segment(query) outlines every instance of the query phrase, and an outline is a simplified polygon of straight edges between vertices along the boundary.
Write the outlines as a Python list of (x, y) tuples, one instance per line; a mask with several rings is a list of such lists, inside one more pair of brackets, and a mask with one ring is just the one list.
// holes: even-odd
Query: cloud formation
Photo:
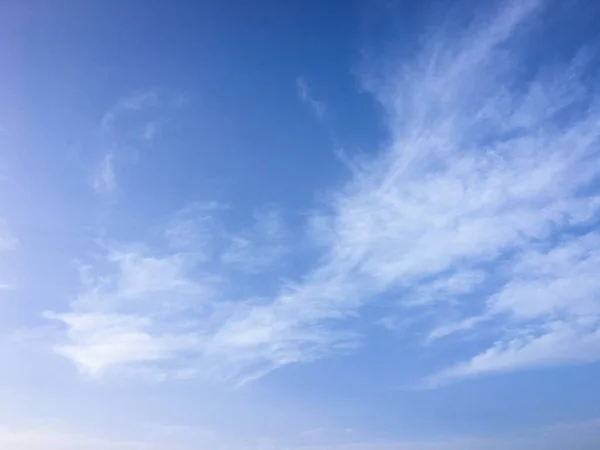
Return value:
[[(352, 178), (341, 188), (329, 193), (330, 201), (309, 219), (310, 236), (318, 235), (318, 250), (304, 275), (280, 279), (272, 266), (286, 254), (277, 214), (260, 215), (249, 228), (228, 235), (211, 226), (213, 208), (198, 208), (178, 214), (167, 228), (167, 246), (151, 251), (129, 250), (108, 253), (114, 271), (92, 283), (67, 313), (49, 315), (67, 325), (68, 341), (56, 349), (76, 361), (88, 373), (97, 374), (113, 365), (189, 374), (201, 367), (239, 385), (287, 364), (312, 361), (332, 353), (353, 351), (361, 342), (361, 335), (349, 327), (346, 319), (360, 315), (362, 306), (393, 297), (399, 315), (434, 317), (419, 333), (430, 346), (463, 332), (475, 333), (483, 327), (494, 336), (472, 358), (432, 375), (426, 382), (431, 387), (466, 376), (538, 366), (599, 361), (599, 284), (594, 275), (600, 256), (600, 236), (593, 231), (600, 206), (598, 153), (600, 110), (590, 73), (592, 55), (576, 51), (569, 61), (520, 70), (529, 60), (524, 44), (543, 2), (530, 0), (509, 2), (493, 14), (477, 20), (458, 36), (432, 36), (415, 59), (379, 73), (364, 73), (364, 84), (385, 106), (391, 143), (374, 157), (356, 163)], [(245, 275), (261, 273), (281, 281), (273, 291), (256, 282), (251, 293), (231, 290)], [(299, 95), (322, 117), (324, 106), (313, 98), (306, 81), (298, 79)], [(140, 109), (146, 100), (122, 104), (102, 122), (111, 127), (120, 110)]]
[[(102, 437), (88, 433), (78, 433), (53, 427), (0, 427), (0, 446), (14, 450), (74, 450), (83, 448), (96, 450), (191, 450), (199, 448), (215, 448), (221, 450), (273, 450), (284, 448), (291, 450), (527, 450), (532, 449), (563, 450), (567, 448), (576, 448), (580, 450), (595, 450), (600, 436), (600, 422), (597, 418), (582, 422), (556, 425), (537, 430), (531, 430), (527, 435), (509, 436), (500, 436), (495, 438), (463, 437), (409, 441), (389, 441), (330, 443), (301, 444), (302, 438), (295, 442), (289, 437), (285, 441), (266, 438), (242, 439), (224, 435), (213, 431), (184, 426), (163, 426), (157, 425), (141, 427), (135, 437), (110, 437), (103, 433)], [(324, 433), (328, 430), (318, 430)]]
[[(417, 314), (426, 309), (443, 312), (471, 310), (460, 322), (432, 330), (430, 337), (439, 338), (497, 320), (512, 324), (507, 333), (475, 359), (479, 371), (510, 370), (536, 364), (592, 361), (600, 357), (594, 346), (597, 320), (595, 286), (587, 272), (597, 248), (595, 236), (583, 236), (598, 217), (597, 177), (598, 109), (593, 90), (580, 79), (586, 68), (586, 56), (580, 53), (561, 67), (541, 67), (530, 80), (517, 80), (521, 38), (538, 11), (539, 1), (512, 2), (493, 17), (475, 24), (466, 34), (450, 41), (431, 42), (414, 62), (382, 77), (385, 81), (376, 85), (366, 76), (366, 82), (387, 109), (392, 143), (380, 156), (364, 163), (344, 189), (333, 193), (330, 209), (315, 217), (326, 248), (322, 262), (300, 282), (268, 304), (254, 309), (235, 321), (235, 328), (263, 336), (271, 344), (283, 345), (294, 357), (288, 360), (271, 354), (274, 367), (335, 349), (346, 330), (331, 326), (387, 293), (395, 293), (405, 314)], [(560, 251), (560, 241), (571, 238), (583, 257), (576, 267), (584, 272), (557, 271), (537, 280), (537, 287), (561, 285), (572, 314), (559, 318), (549, 315), (548, 306), (537, 309), (529, 321), (514, 320), (523, 302), (551, 303), (556, 296), (547, 289), (538, 291), (538, 300), (516, 291), (517, 276), (510, 274), (534, 248), (543, 261)], [(541, 337), (548, 328), (562, 348), (579, 356), (548, 358), (538, 351), (520, 358), (505, 358), (504, 347), (516, 351), (538, 341), (532, 336), (520, 346), (512, 340), (533, 329)], [(281, 323), (287, 332), (303, 338), (290, 341), (271, 332)], [(450, 373), (467, 375), (476, 371), (464, 369)], [(509, 50), (514, 59), (500, 57)], [(498, 313), (500, 303), (507, 314)], [(583, 276), (588, 284), (578, 284)]]
[(300, 77), (296, 79), (296, 84), (300, 100), (308, 105), (314, 112), (318, 119), (323, 119), (326, 111), (326, 107), (325, 103), (315, 98), (308, 83), (304, 77)]
[(98, 195), (114, 197), (118, 193), (119, 185), (117, 174), (118, 170), (127, 159), (138, 159), (134, 157), (124, 158), (124, 154), (133, 152), (137, 155), (137, 149), (142, 146), (151, 144), (156, 137), (160, 128), (159, 123), (167, 110), (177, 107), (169, 95), (160, 95), (154, 91), (150, 90), (132, 94), (119, 100), (106, 111), (100, 120), (97, 131), (97, 138), (100, 149), (100, 155), (94, 166), (89, 182), (90, 186)]
[(98, 273), (98, 268), (82, 267), (84, 290), (71, 305), (72, 311), (61, 314), (46, 312), (45, 317), (62, 322), (68, 330), (67, 341), (55, 347), (56, 351), (76, 362), (82, 372), (93, 377), (102, 375), (114, 368), (121, 369), (130, 374), (139, 374), (157, 379), (166, 376), (160, 368), (164, 364), (171, 365), (172, 372), (188, 369), (185, 365), (185, 355), (198, 344), (198, 331), (185, 324), (182, 315), (203, 307), (203, 300), (209, 297), (209, 282), (202, 285), (188, 276), (196, 261), (193, 255), (175, 253), (165, 256), (148, 255), (143, 249), (126, 248), (122, 249), (111, 249), (105, 259), (106, 267), (104, 272)]
[(113, 162), (114, 156), (112, 152), (108, 152), (104, 154), (101, 162), (92, 177), (90, 183), (95, 192), (99, 194), (109, 194), (113, 193), (118, 189)]
[[(82, 292), (70, 303), (70, 311), (64, 313), (46, 312), (45, 317), (63, 324), (67, 332), (66, 339), (61, 339), (54, 347), (56, 351), (74, 361), (82, 373), (94, 377), (116, 372), (156, 380), (171, 376), (186, 377), (199, 373), (207, 377), (226, 378), (238, 383), (239, 366), (256, 365), (256, 355), (243, 355), (245, 343), (261, 337), (245, 334), (233, 325), (235, 317), (248, 311), (256, 300), (251, 297), (229, 300), (227, 296), (240, 295), (244, 290), (236, 286), (245, 276), (255, 277), (274, 268), (289, 245), (288, 232), (277, 210), (271, 207), (257, 211), (252, 227), (240, 231), (228, 230), (219, 217), (227, 208), (216, 203), (193, 203), (178, 211), (166, 222), (162, 245), (104, 243), (104, 253), (90, 265), (81, 265)], [(228, 323), (232, 326), (231, 332), (219, 330)]]

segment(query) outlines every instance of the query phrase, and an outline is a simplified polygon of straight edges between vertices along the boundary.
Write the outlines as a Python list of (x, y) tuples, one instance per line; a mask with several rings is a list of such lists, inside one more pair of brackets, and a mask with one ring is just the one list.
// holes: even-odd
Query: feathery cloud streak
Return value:
[(111, 106), (101, 119), (97, 131), (101, 155), (92, 172), (89, 183), (92, 189), (99, 195), (113, 197), (119, 192), (119, 186), (117, 174), (119, 167), (123, 165), (123, 153), (126, 149), (130, 152), (143, 145), (150, 145), (159, 131), (159, 120), (167, 109), (174, 107), (173, 101), (167, 96), (162, 96), (153, 91), (147, 91), (126, 96)]
[(318, 119), (323, 119), (326, 111), (326, 107), (325, 103), (315, 98), (308, 83), (305, 78), (299, 77), (296, 81), (297, 88), (299, 97), (301, 101), (307, 104), (313, 111)]
[[(140, 275), (136, 294), (160, 299), (159, 303), (145, 302), (142, 310), (124, 310), (121, 303), (100, 314), (102, 302), (75, 303), (73, 312), (57, 316), (68, 326), (70, 342), (58, 349), (95, 373), (112, 365), (144, 366), (179, 371), (205, 366), (236, 383), (248, 382), (286, 364), (311, 361), (334, 352), (348, 352), (360, 344), (360, 336), (343, 320), (360, 314), (362, 305), (395, 295), (400, 315), (450, 312), (463, 318), (455, 323), (433, 323), (422, 332), (428, 343), (492, 324), (503, 330), (474, 357), (429, 378), (429, 386), (465, 376), (541, 365), (590, 362), (600, 359), (598, 295), (600, 286), (592, 274), (600, 253), (599, 237), (593, 230), (600, 205), (598, 152), (600, 109), (588, 72), (591, 56), (581, 51), (563, 65), (539, 66), (528, 79), (517, 69), (527, 62), (527, 50), (522, 43), (543, 4), (539, 1), (509, 2), (492, 17), (480, 19), (458, 37), (430, 40), (418, 57), (381, 76), (364, 75), (365, 84), (386, 108), (391, 139), (390, 146), (371, 159), (360, 163), (348, 184), (330, 195), (331, 202), (311, 218), (322, 252), (302, 278), (282, 283), (275, 294), (260, 291), (242, 298), (231, 297), (227, 287), (238, 280), (232, 271), (201, 266), (186, 246), (161, 257), (133, 254), (123, 257), (145, 273), (153, 264), (169, 266), (165, 289), (155, 289), (151, 276)], [(216, 258), (223, 264), (267, 267), (246, 237), (238, 237)], [(81, 362), (90, 349), (109, 349), (122, 339), (143, 350), (97, 358), (94, 364)], [(192, 320), (171, 308), (170, 296), (185, 287), (187, 307), (196, 308)], [(180, 245), (195, 234), (185, 225), (177, 233)], [(298, 81), (300, 96), (314, 107), (307, 85)], [(111, 279), (121, 279), (128, 268), (120, 261)], [(195, 291), (210, 292), (210, 300), (206, 300)], [(126, 296), (118, 282), (115, 296)], [(181, 274), (189, 260), (194, 270)]]

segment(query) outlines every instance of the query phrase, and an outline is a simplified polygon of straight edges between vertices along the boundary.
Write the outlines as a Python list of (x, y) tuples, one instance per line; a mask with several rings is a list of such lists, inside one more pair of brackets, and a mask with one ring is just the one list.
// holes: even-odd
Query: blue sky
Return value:
[(0, 446), (17, 450), (280, 450), (455, 450), (596, 449), (600, 442), (600, 231), (600, 179), (599, 6), (589, 1), (265, 1), (7, 1), (0, 6)]

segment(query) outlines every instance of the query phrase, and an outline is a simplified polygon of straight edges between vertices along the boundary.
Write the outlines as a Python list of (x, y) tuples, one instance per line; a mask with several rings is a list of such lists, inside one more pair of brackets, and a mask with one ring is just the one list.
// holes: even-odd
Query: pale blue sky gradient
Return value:
[(599, 6), (585, 0), (427, 1), (126, 1), (0, 0), (0, 359), (0, 448), (19, 450), (465, 450), (595, 449), (600, 446), (600, 187)]

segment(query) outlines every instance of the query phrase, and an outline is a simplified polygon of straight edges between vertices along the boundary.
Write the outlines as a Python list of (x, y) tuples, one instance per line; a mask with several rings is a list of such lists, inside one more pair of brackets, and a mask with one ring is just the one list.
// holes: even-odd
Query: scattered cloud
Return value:
[(460, 332), (471, 330), (476, 326), (481, 323), (484, 319), (483, 317), (479, 317), (471, 317), (455, 322), (447, 323), (436, 327), (429, 332), (426, 339), (429, 344), (434, 341), (451, 335)]
[(165, 237), (169, 246), (176, 249), (193, 249), (204, 254), (208, 258), (211, 245), (217, 224), (217, 213), (228, 208), (227, 206), (214, 202), (193, 202), (177, 211), (169, 219), (164, 231)]
[[(319, 444), (318, 442), (327, 440), (327, 430), (320, 428), (305, 432), (297, 442), (290, 436), (284, 443), (280, 440), (265, 438), (244, 439), (225, 435), (214, 431), (188, 426), (167, 426), (156, 424), (149, 426), (138, 426), (126, 436), (107, 436), (105, 432), (101, 436), (88, 432), (77, 432), (50, 426), (38, 427), (0, 427), (0, 446), (16, 450), (72, 450), (84, 448), (95, 450), (188, 450), (200, 448), (215, 448), (221, 450), (272, 450), (284, 448), (291, 450), (525, 450), (541, 448), (551, 450), (562, 450), (566, 448), (576, 448), (580, 450), (592, 450), (597, 448), (597, 443), (600, 436), (600, 424), (598, 418), (587, 421), (559, 424), (517, 435), (506, 435), (491, 437), (447, 437), (443, 439), (426, 439), (410, 441), (398, 441), (348, 442), (348, 435), (337, 439), (338, 443)], [(303, 445), (298, 443), (308, 440), (316, 443)]]
[(117, 191), (118, 187), (115, 174), (113, 161), (114, 157), (112, 152), (105, 153), (101, 162), (94, 173), (90, 182), (91, 186), (97, 194), (108, 195), (113, 194)]
[(127, 159), (138, 159), (134, 157), (125, 158), (124, 154), (133, 152), (137, 155), (137, 149), (141, 146), (146, 146), (152, 143), (160, 130), (162, 121), (167, 111), (180, 107), (179, 103), (174, 100), (178, 96), (168, 95), (161, 95), (151, 90), (132, 94), (121, 99), (109, 108), (101, 118), (98, 129), (98, 138), (101, 155), (96, 163), (89, 184), (98, 195), (115, 195), (118, 191), (117, 168), (123, 165)]
[[(189, 450), (201, 448), (228, 450), (456, 450), (595, 449), (600, 441), (600, 419), (535, 429), (452, 435), (419, 436), (415, 430), (359, 430), (337, 395), (373, 378), (369, 364), (386, 359), (399, 372), (378, 377), (432, 390), (453, 383), (518, 371), (600, 363), (600, 99), (598, 95), (598, 56), (589, 50), (571, 49), (565, 41), (549, 62), (531, 46), (550, 22), (544, 0), (510, 0), (483, 6), (471, 22), (421, 38), (414, 57), (369, 64), (360, 81), (383, 106), (388, 135), (381, 148), (356, 156), (341, 153), (347, 178), (323, 192), (296, 226), (300, 213), (274, 205), (236, 210), (216, 201), (193, 202), (176, 211), (181, 186), (170, 186), (169, 195), (149, 199), (129, 198), (118, 208), (102, 208), (134, 186), (137, 193), (160, 166), (160, 158), (147, 166), (149, 172), (127, 184), (127, 171), (150, 149), (162, 144), (172, 122), (166, 115), (190, 100), (148, 90), (123, 98), (97, 117), (93, 156), (85, 160), (88, 187), (81, 193), (67, 191), (73, 180), (56, 181), (65, 169), (54, 165), (25, 193), (4, 200), (48, 199), (43, 208), (19, 210), (19, 202), (7, 204), (8, 223), (0, 220), (0, 292), (6, 313), (1, 351), (7, 365), (1, 376), (9, 398), (1, 414), (12, 421), (31, 415), (27, 405), (36, 404), (41, 415), (70, 393), (80, 394), (51, 413), (70, 422), (69, 428), (41, 418), (42, 426), (0, 426), (0, 448), (19, 450)], [(278, 370), (291, 365), (312, 363), (330, 357), (329, 375), (360, 368), (351, 381), (336, 388), (322, 423), (295, 394), (279, 401), (305, 371)], [(329, 132), (330, 110), (305, 78), (295, 80), (299, 99)], [(69, 213), (96, 192), (101, 214)], [(228, 391), (275, 373), (282, 378), (242, 393)], [(80, 284), (74, 287), (63, 262), (76, 255)], [(18, 164), (37, 173), (46, 157), (28, 155)], [(185, 426), (140, 425), (144, 417), (189, 424)], [(193, 391), (207, 406), (199, 409), (183, 398)], [(194, 428), (194, 422), (223, 427), (228, 433)], [(230, 426), (248, 411), (257, 415), (242, 426)], [(144, 389), (136, 384), (193, 379)], [(258, 192), (228, 195), (248, 201)], [(80, 399), (94, 406), (82, 415)], [(8, 258), (16, 248), (20, 254), (16, 265)], [(202, 179), (196, 193), (205, 199)], [(368, 386), (372, 394), (387, 386)], [(22, 244), (10, 231), (17, 226)], [(12, 301), (19, 287), (20, 306)], [(279, 437), (250, 437), (265, 432)], [(37, 195), (55, 181), (47, 195)], [(91, 243), (90, 232), (102, 235)]]
[[(46, 318), (61, 321), (68, 329), (68, 338), (75, 343), (56, 346), (56, 351), (76, 362), (82, 372), (91, 376), (98, 376), (107, 370), (125, 365), (129, 367), (173, 359), (181, 350), (185, 350), (190, 345), (186, 338), (180, 335), (154, 335), (148, 331), (153, 325), (152, 320), (144, 316), (107, 314), (102, 314), (95, 312), (79, 312), (59, 315), (55, 314), (46, 314)], [(157, 371), (152, 372), (158, 375)]]
[(156, 106), (159, 100), (158, 93), (151, 91), (137, 93), (126, 97), (120, 100), (107, 111), (102, 118), (100, 123), (102, 132), (109, 132), (113, 131), (116, 122), (122, 115), (127, 113), (138, 112), (146, 108)]
[(116, 369), (131, 374), (150, 374), (159, 379), (164, 376), (159, 367), (163, 362), (169, 362), (173, 371), (180, 374), (187, 369), (185, 355), (194, 349), (200, 336), (199, 331), (191, 326), (198, 325), (191, 319), (186, 323), (185, 316), (201, 310), (211, 295), (211, 280), (190, 279), (190, 273), (196, 266), (195, 256), (191, 254), (174, 253), (164, 256), (149, 255), (142, 248), (110, 249), (105, 259), (106, 266), (103, 272), (97, 267), (82, 267), (83, 292), (72, 302), (70, 312), (62, 314), (47, 312), (44, 317), (63, 323), (67, 330), (67, 342), (56, 344), (55, 351), (75, 361), (83, 373), (92, 376), (99, 376)]
[(319, 119), (323, 119), (326, 112), (326, 106), (324, 102), (318, 100), (314, 97), (310, 87), (306, 79), (302, 77), (296, 79), (296, 84), (300, 100), (311, 108), (317, 117)]
[[(169, 371), (202, 367), (219, 374), (217, 378), (241, 384), (288, 364), (312, 361), (333, 353), (350, 352), (362, 343), (361, 335), (347, 324), (367, 304), (391, 298), (399, 312), (432, 319), (419, 321), (420, 333), (431, 346), (445, 338), (493, 324), (493, 336), (472, 359), (444, 369), (427, 380), (432, 386), (470, 375), (557, 364), (590, 362), (600, 359), (598, 348), (598, 283), (593, 275), (600, 253), (600, 239), (593, 231), (600, 207), (598, 147), (600, 140), (600, 104), (589, 80), (588, 59), (575, 51), (570, 61), (537, 68), (526, 78), (518, 68), (530, 61), (522, 43), (541, 9), (538, 0), (505, 3), (493, 16), (481, 18), (455, 38), (433, 36), (416, 59), (399, 67), (387, 63), (384, 76), (364, 73), (364, 84), (386, 107), (390, 144), (375, 156), (355, 162), (351, 180), (329, 194), (329, 202), (308, 219), (319, 250), (303, 275), (280, 279), (276, 289), (263, 289), (259, 282), (244, 293), (232, 288), (241, 283), (235, 265), (252, 274), (269, 272), (287, 250), (281, 232), (281, 217), (272, 210), (258, 216), (252, 226), (231, 233), (213, 225), (212, 208), (195, 207), (176, 216), (165, 232), (169, 250), (113, 252), (109, 260), (115, 272), (99, 280), (72, 305), (72, 312), (52, 316), (66, 324), (71, 342), (57, 348), (94, 374), (111, 365), (147, 365)], [(298, 79), (299, 96), (322, 117), (325, 106), (314, 99), (305, 80)], [(144, 97), (120, 105), (116, 111), (141, 109), (148, 100)], [(102, 353), (121, 339), (129, 343), (112, 356)], [(412, 327), (394, 327), (400, 332), (413, 332)], [(440, 323), (440, 314), (453, 320)], [(192, 307), (194, 314), (180, 312)], [(92, 354), (96, 362), (84, 360)]]
[[(505, 323), (506, 333), (533, 332), (533, 336), (516, 338), (506, 334), (475, 360), (446, 374), (453, 377), (483, 370), (482, 366), (499, 357), (498, 370), (514, 370), (522, 367), (597, 360), (600, 354), (595, 348), (598, 295), (590, 270), (599, 247), (596, 238), (584, 231), (597, 221), (599, 165), (595, 164), (599, 135), (596, 125), (600, 116), (593, 94), (577, 76), (583, 72), (579, 55), (561, 68), (542, 68), (533, 80), (516, 80), (520, 37), (528, 20), (534, 19), (538, 2), (513, 2), (483, 27), (476, 27), (454, 42), (433, 42), (434, 52), (422, 55), (414, 64), (397, 70), (385, 85), (371, 86), (388, 110), (392, 141), (388, 151), (365, 165), (352, 183), (335, 196), (329, 220), (333, 265), (365, 278), (363, 299), (375, 299), (378, 293), (396, 292), (402, 309), (433, 311), (465, 315), (460, 321), (430, 330), (429, 341), (488, 324), (493, 320)], [(549, 358), (540, 347), (549, 340), (565, 350), (561, 356)], [(533, 352), (519, 360), (506, 355), (520, 349)], [(515, 54), (512, 60), (498, 56), (509, 50)], [(557, 253), (572, 258), (559, 265)], [(557, 269), (552, 272), (547, 266), (552, 259)], [(568, 110), (578, 112), (567, 117), (560, 113)], [(522, 279), (527, 266), (529, 276)]]
[[(234, 384), (247, 377), (242, 368), (259, 366), (260, 354), (270, 365), (269, 352), (276, 352), (279, 358), (293, 358), (293, 352), (282, 345), (271, 346), (269, 333), (289, 333), (281, 323), (269, 323), (270, 317), (257, 314), (252, 320), (274, 327), (269, 331), (246, 331), (242, 322), (236, 324), (236, 318), (245, 315), (259, 300), (236, 285), (238, 281), (232, 274), (240, 271), (254, 277), (275, 263), (287, 246), (288, 231), (275, 207), (263, 208), (256, 212), (253, 227), (237, 232), (228, 230), (219, 216), (228, 209), (217, 203), (193, 203), (174, 213), (164, 229), (165, 246), (106, 244), (106, 254), (89, 265), (81, 265), (82, 293), (71, 302), (69, 311), (64, 313), (46, 312), (45, 318), (63, 323), (67, 338), (54, 344), (54, 350), (75, 362), (82, 372), (93, 377), (116, 372), (159, 380), (169, 376), (179, 377), (202, 373), (207, 377), (230, 380)], [(232, 249), (232, 242), (236, 243), (245, 239), (245, 247)]]
[(229, 243), (221, 254), (221, 261), (226, 264), (250, 273), (258, 273), (272, 268), (274, 264), (281, 263), (283, 256), (289, 251), (285, 225), (278, 210), (273, 208), (265, 208), (255, 214), (253, 226), (249, 229), (227, 236)]
[[(325, 245), (325, 256), (301, 281), (283, 289), (274, 299), (238, 315), (219, 331), (220, 338), (265, 362), (265, 371), (287, 363), (305, 361), (356, 345), (357, 336), (344, 328), (344, 319), (355, 315), (365, 303), (376, 301), (384, 293), (395, 293), (402, 308), (438, 308), (440, 303), (459, 314), (469, 309), (478, 312), (455, 325), (431, 331), (430, 341), (486, 323), (486, 297), (494, 298), (493, 286), (509, 284), (510, 264), (537, 245), (550, 244), (595, 222), (599, 204), (593, 183), (598, 178), (597, 152), (599, 112), (586, 88), (575, 75), (582, 72), (577, 59), (559, 69), (543, 70), (532, 80), (522, 82), (514, 93), (506, 87), (513, 85), (520, 29), (535, 16), (538, 2), (512, 2), (493, 19), (470, 29), (467, 35), (453, 41), (433, 43), (434, 52), (388, 76), (385, 86), (371, 87), (389, 110), (389, 122), (393, 140), (389, 148), (373, 160), (362, 163), (351, 182), (332, 196), (331, 208), (315, 217), (322, 231), (320, 243)], [(578, 360), (598, 358), (586, 340), (594, 340), (595, 330), (586, 328), (563, 345), (571, 350), (579, 335), (587, 356)], [(590, 289), (578, 297), (580, 304), (597, 302)], [(497, 56), (508, 48), (515, 48), (515, 59), (510, 61)], [(567, 119), (559, 114), (566, 108), (579, 111)], [(594, 241), (576, 235), (575, 239), (595, 247)]]
[(437, 386), (461, 377), (479, 375), (492, 372), (503, 372), (535, 367), (543, 367), (566, 364), (578, 364), (598, 361), (600, 350), (600, 330), (596, 318), (591, 318), (592, 323), (587, 323), (585, 319), (580, 323), (565, 320), (546, 323), (526, 333), (522, 331), (520, 336), (503, 339), (469, 361), (447, 369), (431, 377), (427, 381), (430, 386)]

